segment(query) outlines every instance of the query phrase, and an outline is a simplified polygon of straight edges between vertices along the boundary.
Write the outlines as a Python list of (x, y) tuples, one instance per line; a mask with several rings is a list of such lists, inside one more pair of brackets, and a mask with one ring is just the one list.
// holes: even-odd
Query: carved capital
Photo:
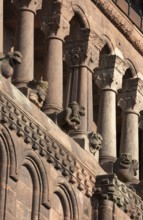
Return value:
[(142, 103), (143, 97), (143, 81), (139, 78), (136, 78), (132, 79), (128, 79), (124, 80), (123, 84), (123, 88), (121, 94), (120, 92), (118, 100), (118, 104), (122, 109), (124, 111), (126, 111), (138, 113), (142, 110), (143, 110), (143, 101)]
[(70, 30), (68, 21), (62, 16), (62, 0), (56, 0), (47, 6), (48, 7), (48, 11), (44, 10), (42, 17), (41, 15), (42, 19), (41, 28), (45, 34), (46, 38), (52, 37), (56, 37), (61, 39), (62, 41), (68, 34), (69, 36), (69, 30)]
[(99, 67), (95, 69), (94, 78), (96, 83), (100, 89), (110, 89), (116, 91), (121, 88), (122, 84), (122, 79), (125, 72), (125, 71), (128, 67), (122, 59), (115, 55), (106, 55), (108, 56), (104, 56), (100, 61)]
[(96, 66), (97, 68), (99, 56), (99, 50), (91, 45), (86, 45), (86, 43), (75, 43), (73, 47), (73, 45), (74, 44), (65, 46), (64, 51), (64, 56), (67, 63), (72, 67), (77, 66), (77, 67), (82, 65), (85, 66), (92, 71)]
[(42, 1), (44, 0), (19, 0), (21, 1), (17, 0), (12, 0), (12, 4), (13, 2), (19, 10), (28, 10), (33, 12), (36, 13), (36, 11), (41, 9), (42, 7)]
[(133, 191), (127, 187), (124, 183), (120, 182), (115, 174), (107, 175), (106, 173), (105, 175), (97, 176), (96, 179), (96, 183), (95, 188), (96, 186), (95, 195), (96, 199), (102, 200), (102, 201), (106, 200), (111, 201), (117, 206), (121, 209), (132, 219), (142, 219), (143, 215), (143, 210), (142, 201), (140, 197)]
[(67, 41), (65, 45), (64, 46), (64, 56), (66, 61), (71, 67), (79, 65), (83, 65), (85, 66), (93, 72), (94, 69), (98, 66), (99, 62), (99, 54), (101, 49), (105, 43), (96, 33), (85, 28), (83, 31), (82, 40), (81, 42), (73, 42)]
[(64, 39), (68, 34), (69, 36), (69, 23), (67, 23), (67, 22), (60, 14), (58, 15), (54, 15), (50, 17), (43, 18), (43, 19), (42, 23), (41, 28), (45, 34), (46, 38), (55, 37), (60, 38), (58, 39), (64, 40)]

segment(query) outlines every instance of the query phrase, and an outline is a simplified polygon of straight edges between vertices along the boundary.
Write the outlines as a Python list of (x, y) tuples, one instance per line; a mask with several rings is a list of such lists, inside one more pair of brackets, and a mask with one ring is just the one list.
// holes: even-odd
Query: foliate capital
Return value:
[(70, 30), (69, 23), (62, 15), (62, 0), (56, 0), (52, 2), (52, 3), (48, 5), (48, 10), (43, 10), (42, 20), (41, 24), (41, 28), (45, 34), (46, 38), (55, 37), (60, 38), (62, 40), (68, 35)]
[(134, 112), (138, 114), (142, 109), (143, 111), (143, 81), (139, 78), (135, 78), (131, 79), (128, 79), (124, 80), (123, 84), (123, 88), (121, 94), (120, 92), (118, 100), (118, 104), (122, 109), (123, 111), (130, 112)]
[(125, 72), (128, 67), (127, 65), (122, 59), (115, 55), (107, 55), (103, 57), (102, 58), (99, 63), (99, 67), (95, 69), (94, 76), (95, 82), (100, 89), (110, 89), (116, 91), (121, 88), (122, 84), (122, 79)]
[(98, 63), (99, 51), (91, 45), (87, 45), (87, 41), (86, 43), (81, 42), (83, 43), (75, 43), (74, 46), (72, 42), (71, 46), (69, 43), (68, 45), (64, 47), (64, 54), (66, 62), (72, 67), (77, 66), (77, 67), (82, 65), (87, 66), (92, 72), (94, 68), (97, 67)]
[(43, 31), (46, 37), (47, 38), (54, 37), (61, 38), (59, 39), (64, 40), (64, 39), (68, 34), (69, 36), (70, 27), (69, 29), (69, 24), (60, 14), (58, 15), (54, 15), (50, 17), (47, 17), (43, 18), (43, 19), (42, 23), (41, 28)]
[(17, 0), (12, 0), (12, 4), (13, 2), (19, 10), (28, 10), (34, 12), (32, 13), (36, 13), (36, 11), (41, 9), (42, 8), (42, 4), (43, 0), (19, 0), (21, 1)]

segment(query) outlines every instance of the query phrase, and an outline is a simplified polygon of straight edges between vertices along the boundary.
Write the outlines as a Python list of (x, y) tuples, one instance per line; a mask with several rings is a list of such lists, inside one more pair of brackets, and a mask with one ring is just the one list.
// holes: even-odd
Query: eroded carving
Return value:
[(2, 75), (6, 78), (8, 78), (12, 76), (14, 72), (14, 69), (16, 65), (21, 63), (22, 57), (21, 53), (17, 51), (12, 51), (14, 52), (9, 52), (6, 54), (0, 54), (0, 70)]
[(48, 82), (46, 81), (38, 80), (40, 81), (33, 80), (28, 83), (28, 87), (30, 88), (29, 94), (28, 96), (30, 101), (34, 103), (38, 108), (41, 108), (42, 107), (46, 97), (48, 89)]
[(115, 174), (109, 174), (111, 175), (106, 174), (105, 175), (97, 176), (96, 179), (96, 183), (95, 188), (96, 186), (95, 195), (96, 199), (98, 199), (104, 201), (111, 201), (115, 204), (121, 209), (132, 219), (139, 219), (141, 220), (143, 216), (143, 210), (142, 201), (140, 197), (132, 190), (127, 187), (124, 183), (120, 182)]
[(26, 9), (33, 11), (35, 14), (36, 12), (36, 11), (41, 9), (42, 7), (42, 0), (21, 0), (23, 1), (15, 0), (11, 0), (11, 2), (15, 4), (18, 9), (23, 10), (28, 10)]
[(64, 119), (62, 123), (62, 127), (67, 130), (76, 130), (80, 128), (81, 122), (81, 117), (85, 116), (85, 109), (84, 107), (79, 105), (77, 102), (73, 101), (73, 102), (69, 104), (67, 108), (63, 111), (63, 119)]
[(46, 158), (46, 161), (56, 168), (71, 184), (77, 183), (77, 188), (82, 191), (87, 197), (91, 197), (93, 193), (93, 189), (95, 182), (95, 178), (80, 162), (76, 161), (74, 156), (63, 147), (61, 143), (59, 143), (55, 140), (39, 125), (24, 112), (19, 108), (10, 100), (4, 95), (0, 92), (0, 102), (1, 106), (0, 111), (0, 122), (5, 125), (6, 128), (12, 130), (20, 138), (27, 144), (31, 145), (31, 148), (35, 151), (41, 156)]
[(124, 35), (141, 54), (143, 54), (143, 49), (142, 36), (138, 31), (137, 33), (136, 29), (132, 27), (134, 26), (128, 21), (128, 19), (124, 17), (120, 11), (121, 10), (117, 10), (117, 9), (114, 5), (113, 1), (99, 0), (95, 0), (97, 1), (94, 1), (97, 6), (101, 9), (110, 20), (110, 21), (114, 23), (115, 25)]
[(122, 153), (120, 156), (115, 162), (113, 169), (114, 173), (118, 176), (119, 180), (120, 180), (125, 183), (129, 183), (134, 181), (134, 177), (137, 175), (137, 171), (139, 168), (139, 166), (137, 160), (134, 160), (132, 159), (132, 155), (128, 153)]
[(102, 140), (103, 140), (102, 136), (98, 133), (91, 132), (91, 134), (90, 132), (88, 136), (89, 138), (89, 149), (92, 154), (95, 155), (97, 151), (99, 151), (102, 147)]

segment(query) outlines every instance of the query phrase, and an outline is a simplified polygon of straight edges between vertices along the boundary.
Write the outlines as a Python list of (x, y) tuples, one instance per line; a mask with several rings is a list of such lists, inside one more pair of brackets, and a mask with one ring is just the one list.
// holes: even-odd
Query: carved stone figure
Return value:
[(40, 81), (33, 80), (28, 83), (29, 90), (29, 94), (28, 96), (30, 101), (34, 103), (38, 108), (41, 108), (42, 107), (46, 97), (48, 89), (48, 82), (46, 81), (38, 80)]
[(103, 140), (102, 136), (98, 133), (91, 132), (91, 134), (90, 132), (88, 136), (89, 138), (89, 149), (92, 154), (95, 155), (97, 150), (100, 150), (102, 147), (102, 140)]
[(6, 54), (0, 54), (0, 70), (2, 75), (6, 78), (8, 78), (12, 76), (14, 72), (14, 69), (16, 65), (21, 63), (22, 56), (20, 52), (16, 51), (12, 51), (14, 52), (9, 52)]
[(85, 116), (85, 109), (84, 107), (79, 105), (76, 101), (73, 101), (73, 102), (69, 104), (67, 108), (57, 115), (57, 121), (58, 125), (64, 129), (65, 130), (76, 130), (80, 128), (81, 122), (81, 117)]
[(139, 168), (139, 166), (137, 160), (132, 160), (132, 156), (128, 153), (122, 153), (119, 158), (115, 161), (113, 169), (113, 172), (118, 176), (119, 180), (125, 183), (130, 183), (134, 181), (134, 177), (137, 175), (137, 171)]

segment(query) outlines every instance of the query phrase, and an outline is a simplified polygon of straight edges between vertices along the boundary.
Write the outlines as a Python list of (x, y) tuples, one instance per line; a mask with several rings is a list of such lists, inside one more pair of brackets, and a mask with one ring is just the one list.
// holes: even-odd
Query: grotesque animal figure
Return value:
[(28, 83), (29, 91), (29, 100), (35, 104), (38, 108), (41, 108), (42, 107), (46, 97), (48, 89), (48, 82), (46, 81), (38, 80), (40, 81), (33, 80)]
[(76, 130), (80, 127), (81, 123), (81, 117), (85, 115), (85, 109), (84, 107), (79, 105), (78, 103), (74, 101), (75, 102), (73, 102), (69, 104), (67, 109), (65, 111), (65, 121), (69, 127), (70, 127)]
[(92, 154), (95, 155), (97, 150), (100, 150), (102, 147), (102, 140), (103, 140), (102, 136), (98, 133), (91, 132), (91, 134), (90, 132), (88, 136), (89, 138), (89, 149)]
[(139, 166), (137, 160), (132, 160), (132, 156), (128, 153), (122, 153), (120, 156), (115, 162), (113, 169), (114, 172), (122, 182), (127, 183), (127, 184), (132, 182), (134, 181), (134, 177), (137, 175), (137, 171), (139, 168)]
[(69, 107), (65, 109), (63, 113), (64, 113), (64, 119), (62, 125), (62, 127), (66, 129), (66, 130), (70, 130), (71, 129), (76, 130), (80, 127), (81, 123), (81, 117), (85, 116), (85, 109), (84, 107), (79, 105), (77, 102), (74, 101), (67, 106)]
[(0, 54), (0, 70), (2, 75), (6, 78), (8, 78), (12, 76), (14, 72), (14, 69), (16, 65), (21, 63), (22, 56), (20, 52), (16, 51), (12, 51), (14, 52), (9, 52), (5, 55), (6, 54)]

